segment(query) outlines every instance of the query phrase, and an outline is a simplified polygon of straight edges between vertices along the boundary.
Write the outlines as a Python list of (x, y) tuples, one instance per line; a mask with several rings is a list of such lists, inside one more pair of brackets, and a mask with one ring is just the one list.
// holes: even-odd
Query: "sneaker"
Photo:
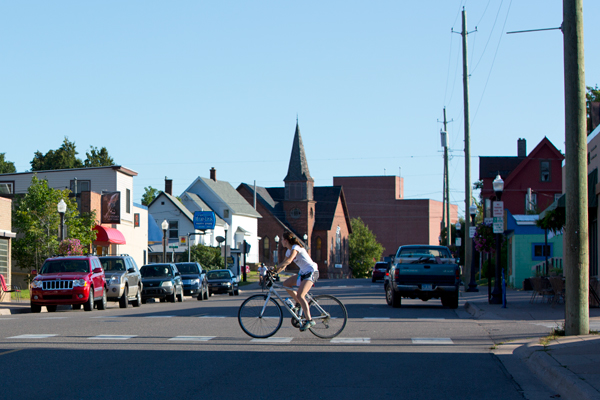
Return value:
[(302, 332), (303, 332), (312, 327), (316, 325), (316, 323), (312, 320), (307, 320), (309, 321), (305, 321), (305, 323), (298, 329)]

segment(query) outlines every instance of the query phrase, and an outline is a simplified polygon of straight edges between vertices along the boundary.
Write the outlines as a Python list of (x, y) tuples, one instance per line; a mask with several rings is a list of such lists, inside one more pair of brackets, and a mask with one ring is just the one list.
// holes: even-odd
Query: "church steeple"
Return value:
[(288, 172), (284, 179), (285, 185), (285, 200), (312, 200), (313, 196), (314, 180), (311, 176), (309, 170), (305, 152), (297, 119), (294, 138), (291, 155), (289, 163)]

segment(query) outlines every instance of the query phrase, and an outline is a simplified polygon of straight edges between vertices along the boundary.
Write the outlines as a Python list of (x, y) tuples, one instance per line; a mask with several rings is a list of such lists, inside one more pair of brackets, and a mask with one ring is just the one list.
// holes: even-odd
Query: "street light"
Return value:
[[(489, 303), (492, 304), (502, 304), (502, 290), (500, 285), (501, 277), (500, 265), (501, 251), (501, 233), (496, 233), (496, 252), (495, 275), (495, 281), (494, 286)], [(493, 183), (493, 189), (495, 193), (496, 197), (496, 202), (501, 202), (501, 198), (504, 187), (504, 182), (500, 176), (498, 174)]]
[(64, 215), (67, 209), (67, 205), (63, 199), (61, 199), (59, 203), (57, 205), (57, 210), (60, 216), (60, 241), (62, 242), (64, 239)]
[(460, 252), (461, 242), (461, 238), (460, 234), (461, 226), (460, 222), (457, 221), (456, 225), (455, 223), (456, 235), (456, 243), (457, 251), (459, 262), (460, 264), (461, 256)]
[(308, 250), (308, 245), (307, 238), (308, 240), (308, 235), (306, 233), (303, 235), (303, 239), (305, 244)]
[(162, 260), (164, 264), (166, 261), (166, 247), (168, 242), (166, 238), (166, 233), (169, 227), (169, 224), (167, 220), (163, 220), (163, 221), (161, 225), (163, 232), (163, 256)]
[(224, 245), (225, 243), (224, 250), (224, 268), (227, 269), (227, 235), (229, 227), (228, 223), (225, 222), (224, 227), (225, 238)]
[(277, 234), (274, 239), (275, 243), (274, 258), (275, 265), (278, 265), (278, 247), (280, 238)]
[[(471, 234), (469, 232), (472, 242), (472, 250), (471, 265), (470, 278), (470, 282), (468, 286), (467, 292), (478, 292), (477, 284), (475, 278), (476, 257), (476, 252), (474, 240), (474, 234), (471, 238)], [(477, 212), (477, 206), (474, 204), (472, 204), (469, 209), (471, 217), (471, 223), (472, 227), (475, 227), (475, 220)]]

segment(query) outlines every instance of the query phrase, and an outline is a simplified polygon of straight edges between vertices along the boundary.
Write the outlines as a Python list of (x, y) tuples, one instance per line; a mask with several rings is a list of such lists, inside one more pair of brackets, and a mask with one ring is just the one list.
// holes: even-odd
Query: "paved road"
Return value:
[(120, 309), (112, 302), (106, 311), (71, 311), (36, 314), (23, 314), (0, 317), (0, 370), (2, 392), (18, 394), (21, 399), (58, 399), (95, 399), (144, 397), (152, 399), (206, 397), (260, 399), (301, 398), (346, 399), (384, 398), (437, 399), (523, 399), (523, 387), (490, 351), (495, 331), (515, 330), (515, 336), (540, 336), (548, 332), (548, 328), (538, 324), (519, 324), (506, 328), (484, 321), (475, 321), (463, 310), (444, 309), (439, 301), (403, 300), (402, 308), (394, 309), (386, 305), (382, 285), (364, 281), (325, 281), (313, 290), (315, 294), (326, 293), (339, 297), (348, 308), (349, 320), (346, 328), (338, 338), (325, 340), (297, 330), (286, 320), (274, 338), (258, 340), (247, 337), (239, 327), (236, 316), (238, 307), (244, 299), (255, 292), (246, 290), (239, 296), (216, 295), (202, 302), (187, 297), (184, 303), (148, 303), (139, 308)]

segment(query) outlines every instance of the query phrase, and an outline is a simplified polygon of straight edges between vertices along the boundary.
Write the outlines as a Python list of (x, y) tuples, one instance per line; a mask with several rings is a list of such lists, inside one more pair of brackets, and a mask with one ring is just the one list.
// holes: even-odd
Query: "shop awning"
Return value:
[(112, 228), (96, 225), (93, 230), (97, 231), (97, 235), (94, 245), (105, 246), (112, 244), (126, 244), (126, 241), (123, 235), (119, 230)]

